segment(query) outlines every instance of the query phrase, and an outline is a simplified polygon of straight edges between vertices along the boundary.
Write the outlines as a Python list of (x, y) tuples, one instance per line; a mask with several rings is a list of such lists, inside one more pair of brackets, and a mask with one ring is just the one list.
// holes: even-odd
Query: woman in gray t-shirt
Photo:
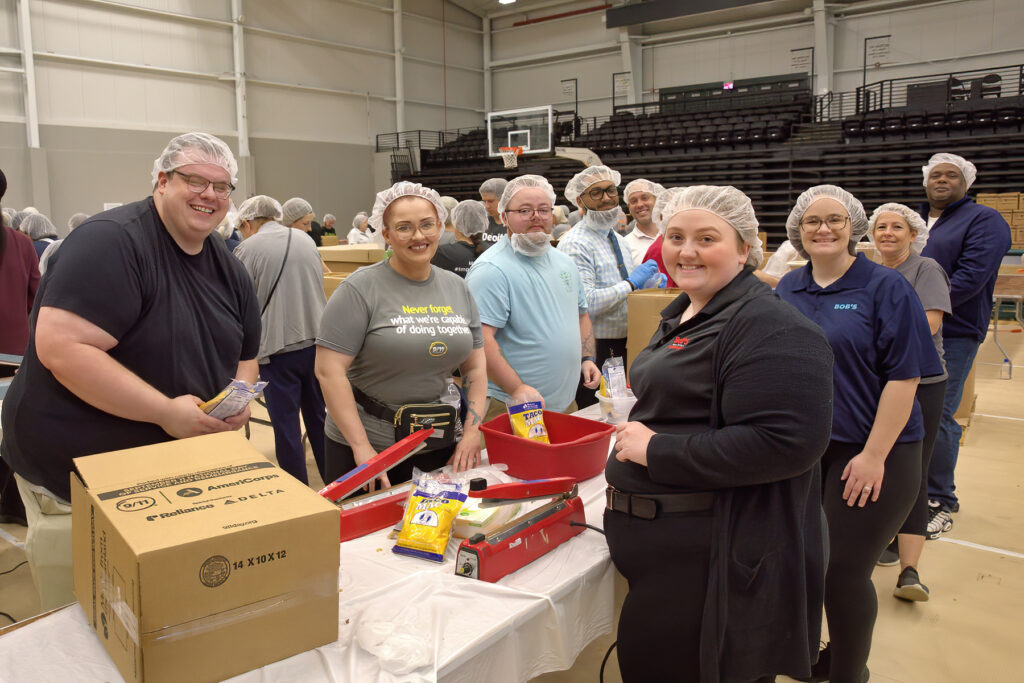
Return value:
[[(950, 282), (944, 269), (934, 260), (919, 255), (927, 240), (928, 228), (921, 216), (905, 205), (887, 202), (874, 211), (870, 219), (868, 235), (882, 258), (882, 264), (895, 269), (905, 276), (917, 293), (925, 310), (933, 340), (940, 359), (943, 359), (942, 334), (942, 317), (951, 313)], [(941, 375), (920, 378), (916, 396), (921, 408), (925, 431), (922, 447), (922, 482), (918, 498), (898, 536), (883, 555), (880, 564), (896, 564), (895, 553), (902, 568), (893, 596), (906, 600), (928, 601), (929, 591), (919, 578), (918, 567), (926, 536), (931, 533), (928, 499), (928, 470), (941, 416), (947, 376), (944, 371)]]
[(327, 403), (325, 466), (328, 482), (363, 464), (396, 441), (392, 423), (369, 414), (354, 396), (353, 387), (393, 411), (408, 403), (437, 403), (447, 388), (447, 380), (458, 367), (467, 406), (462, 438), (455, 446), (421, 452), (378, 477), (383, 486), (410, 480), (413, 465), (426, 472), (451, 463), (458, 472), (478, 465), (480, 457), (479, 425), (485, 412), (487, 380), (480, 323), (476, 306), (463, 278), (431, 265), (447, 213), (435, 191), (415, 183), (401, 182), (377, 194), (369, 225), (381, 232), (391, 248), (386, 260), (358, 269), (341, 283), (326, 305), (317, 339), (316, 370)]

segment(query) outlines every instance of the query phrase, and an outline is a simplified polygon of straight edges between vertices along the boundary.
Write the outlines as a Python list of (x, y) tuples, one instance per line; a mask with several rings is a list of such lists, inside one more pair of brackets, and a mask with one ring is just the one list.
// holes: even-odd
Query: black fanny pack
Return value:
[(355, 400), (368, 414), (394, 424), (396, 442), (411, 434), (424, 429), (434, 429), (434, 434), (426, 440), (427, 451), (455, 445), (456, 441), (455, 431), (457, 412), (454, 406), (442, 403), (429, 403), (405, 404), (394, 410), (352, 385), (352, 389)]

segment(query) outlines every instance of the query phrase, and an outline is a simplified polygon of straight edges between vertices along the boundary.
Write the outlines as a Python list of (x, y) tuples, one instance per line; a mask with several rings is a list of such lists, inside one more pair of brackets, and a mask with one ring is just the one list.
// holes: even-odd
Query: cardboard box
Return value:
[(384, 256), (384, 250), (377, 245), (340, 245), (336, 246), (323, 246), (319, 248), (319, 252), (332, 273), (341, 273), (350, 274), (360, 267), (382, 260)]
[(142, 683), (218, 681), (338, 639), (339, 512), (335, 506), (267, 460), (239, 432), (227, 432), (74, 459), (78, 473), (72, 475), (72, 542), (75, 593), (90, 623), (126, 681)]
[(993, 196), (994, 203), (993, 208), (1001, 212), (1011, 212), (1019, 209), (1020, 197), (1019, 193), (1000, 193)]
[(1018, 198), (1018, 207), (1016, 207), (1020, 210), (1024, 210), (1024, 193), (1019, 193)]
[(347, 274), (325, 274), (323, 277), (323, 283), (325, 295), (328, 300), (340, 284), (347, 276)]
[(954, 415), (954, 419), (969, 419), (973, 413), (976, 400), (975, 386), (976, 370), (976, 365), (972, 365), (971, 369), (965, 381), (962, 397), (959, 405)]
[(661, 320), (661, 311), (671, 303), (683, 290), (677, 288), (647, 289), (631, 292), (627, 298), (628, 316), (627, 347), (627, 371), (633, 360), (639, 352), (648, 346), (652, 336), (657, 330)]
[(980, 205), (995, 208), (997, 204), (997, 199), (998, 195), (994, 193), (978, 193), (975, 198), (975, 202)]
[(999, 211), (999, 212), (1003, 219), (1006, 221), (1007, 225), (1011, 225), (1013, 220), (1013, 211), (1003, 211)]
[(322, 246), (335, 246), (339, 244), (339, 237), (336, 235), (321, 235), (321, 242)]
[(1024, 210), (1017, 210), (1012, 212), (1011, 211), (1012, 219), (1009, 223), (1011, 227), (1024, 227)]

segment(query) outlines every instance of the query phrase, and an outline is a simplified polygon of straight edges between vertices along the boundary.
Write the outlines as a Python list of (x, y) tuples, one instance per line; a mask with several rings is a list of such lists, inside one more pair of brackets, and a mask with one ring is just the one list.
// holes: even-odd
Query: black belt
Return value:
[(619, 491), (610, 486), (606, 490), (606, 505), (607, 509), (625, 513), (631, 516), (643, 519), (652, 520), (662, 514), (686, 512), (698, 512), (710, 510), (713, 506), (714, 498), (714, 493), (668, 494), (630, 494)]

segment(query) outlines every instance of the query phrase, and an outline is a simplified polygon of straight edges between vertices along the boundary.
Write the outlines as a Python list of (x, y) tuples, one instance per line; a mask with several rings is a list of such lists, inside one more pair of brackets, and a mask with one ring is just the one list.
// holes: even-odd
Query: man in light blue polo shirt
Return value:
[(499, 199), (498, 212), (508, 232), (494, 246), (479, 257), (468, 272), (466, 280), (476, 301), (482, 325), (489, 382), (488, 395), (491, 399), (486, 420), (505, 411), (505, 405), (542, 399), (547, 410), (566, 412), (574, 409), (574, 397), (581, 372), (585, 386), (596, 390), (601, 375), (594, 361), (594, 341), (583, 288), (575, 263), (567, 256), (551, 249), (552, 214), (555, 192), (545, 178), (537, 175), (523, 175), (509, 182)]

